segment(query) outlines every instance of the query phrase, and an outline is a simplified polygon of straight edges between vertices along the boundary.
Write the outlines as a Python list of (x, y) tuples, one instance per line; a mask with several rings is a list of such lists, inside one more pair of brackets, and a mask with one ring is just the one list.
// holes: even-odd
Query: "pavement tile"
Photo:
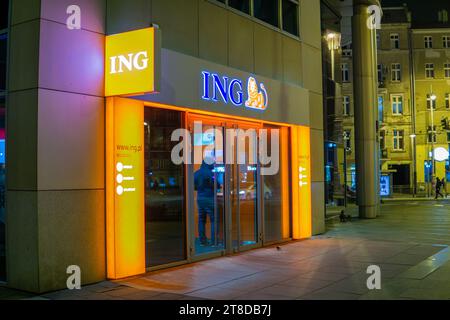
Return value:
[(341, 292), (334, 291), (327, 288), (326, 288), (314, 292), (310, 294), (301, 297), (300, 299), (307, 300), (358, 300), (360, 296), (360, 295), (356, 294)]
[(406, 298), (418, 299), (423, 300), (445, 300), (450, 299), (450, 290), (448, 290), (448, 288), (445, 290), (425, 289), (411, 288), (406, 290), (399, 296)]
[(232, 289), (217, 287), (212, 287), (204, 289), (188, 293), (189, 297), (195, 297), (207, 299), (220, 300), (231, 300), (243, 295), (244, 294), (248, 292), (249, 291), (244, 290)]
[(298, 298), (314, 291), (316, 290), (312, 288), (304, 287), (290, 286), (277, 284), (277, 285), (272, 286), (257, 290), (256, 293), (266, 294), (286, 297), (286, 299), (291, 298), (293, 299)]
[(286, 296), (270, 294), (262, 292), (253, 292), (251, 293), (245, 294), (234, 299), (235, 300), (263, 300), (261, 301), (268, 300), (295, 300), (292, 298), (290, 298)]

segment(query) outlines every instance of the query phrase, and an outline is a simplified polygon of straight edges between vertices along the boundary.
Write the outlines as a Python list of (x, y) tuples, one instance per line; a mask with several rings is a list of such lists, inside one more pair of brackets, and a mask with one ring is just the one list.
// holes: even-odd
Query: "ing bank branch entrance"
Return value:
[(268, 123), (246, 119), (194, 112), (171, 106), (156, 106), (136, 100), (119, 98), (107, 98), (107, 245), (108, 277), (113, 279), (140, 274), (146, 271), (238, 252), (300, 237), (299, 224), (308, 224), (309, 198), (307, 175), (302, 173), (308, 169), (309, 154), (301, 154), (310, 149), (300, 150), (303, 142), (308, 146), (309, 128)]
[(107, 278), (116, 279), (141, 274), (151, 270), (238, 252), (291, 239), (301, 239), (311, 236), (311, 182), (309, 108), (309, 92), (303, 88), (276, 80), (261, 77), (161, 48), (159, 30), (154, 27), (106, 37), (105, 93), (106, 97), (106, 182)]

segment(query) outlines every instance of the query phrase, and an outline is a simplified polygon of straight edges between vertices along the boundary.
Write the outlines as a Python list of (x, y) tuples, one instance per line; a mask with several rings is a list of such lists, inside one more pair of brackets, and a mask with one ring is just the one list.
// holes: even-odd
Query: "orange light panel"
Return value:
[(107, 105), (107, 223), (107, 273), (109, 279), (117, 279), (145, 273), (145, 241), (144, 196), (145, 192), (144, 177), (144, 110), (142, 102), (118, 98), (108, 98)]
[(310, 130), (308, 127), (298, 126), (293, 126), (291, 134), (292, 144), (292, 179), (293, 183), (292, 188), (293, 202), (293, 239), (302, 239), (311, 237), (312, 233), (311, 206), (311, 181)]

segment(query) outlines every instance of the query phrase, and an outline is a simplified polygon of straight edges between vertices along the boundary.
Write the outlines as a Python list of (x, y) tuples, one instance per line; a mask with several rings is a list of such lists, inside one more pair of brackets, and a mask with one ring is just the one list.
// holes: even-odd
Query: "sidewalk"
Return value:
[[(388, 299), (450, 299), (450, 215), (447, 209), (432, 202), (419, 203), (383, 204), (381, 216), (373, 220), (354, 219), (350, 222), (340, 223), (336, 218), (327, 222), (327, 234), (302, 241), (291, 242), (285, 245), (275, 246), (159, 271), (121, 281), (101, 283), (84, 287), (78, 291), (63, 290), (35, 297), (6, 289), (0, 289), (0, 299), (17, 299), (21, 298), (62, 300), (186, 300), (209, 299), (232, 300), (264, 300), (323, 299), (327, 300)], [(380, 266), (382, 274), (382, 289), (374, 291), (368, 289), (366, 283), (368, 276), (365, 270), (371, 265)]]

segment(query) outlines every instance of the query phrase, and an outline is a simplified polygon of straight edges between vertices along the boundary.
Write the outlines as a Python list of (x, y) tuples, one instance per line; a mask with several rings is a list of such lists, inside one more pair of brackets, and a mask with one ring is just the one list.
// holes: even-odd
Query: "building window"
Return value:
[(379, 123), (382, 123), (384, 120), (384, 100), (383, 96), (378, 96), (378, 119)]
[(343, 115), (345, 116), (349, 116), (350, 114), (350, 97), (348, 96), (343, 96)]
[(395, 115), (399, 115), (403, 114), (403, 96), (401, 95), (393, 95), (391, 96), (392, 114)]
[(275, 27), (279, 27), (279, 0), (254, 0), (254, 16), (259, 19)]
[(443, 48), (450, 48), (450, 36), (443, 36)]
[(428, 130), (427, 139), (428, 143), (436, 143), (437, 141), (437, 135), (436, 126), (433, 126), (433, 130), (431, 126), (428, 126)]
[(399, 49), (399, 34), (395, 33), (394, 33), (390, 35), (391, 49)]
[(426, 78), (434, 78), (435, 74), (434, 69), (434, 64), (432, 63), (426, 63), (425, 68), (425, 74)]
[(432, 36), (425, 36), (424, 39), (424, 45), (426, 49), (430, 49), (433, 48), (433, 40)]
[(394, 128), (393, 133), (393, 150), (399, 151), (404, 150), (404, 130), (395, 130)]
[[(252, 16), (260, 20), (297, 37), (299, 36), (299, 0), (215, 0), (223, 4), (228, 8), (231, 8)], [(280, 18), (280, 8), (282, 16)]]
[(401, 81), (401, 66), (399, 63), (395, 63), (391, 65), (391, 78), (392, 82), (397, 82)]
[(299, 12), (299, 5), (297, 1), (287, 0), (283, 0), (282, 3), (282, 12), (283, 30), (287, 32), (296, 36), (299, 36), (298, 18)]
[(0, 32), (8, 28), (8, 20), (9, 8), (8, 10), (9, 4), (9, 0), (1, 0), (0, 3)]
[(344, 146), (346, 151), (350, 151), (351, 149), (351, 130), (345, 130), (344, 133)]
[[(228, 0), (228, 6), (235, 9), (247, 14), (250, 14), (250, 1), (248, 0)], [(223, 2), (225, 1), (220, 1)]]
[(376, 37), (377, 49), (381, 49), (381, 36), (378, 30), (376, 32)]
[(450, 93), (446, 93), (445, 96), (445, 107), (448, 109), (450, 109)]
[(450, 132), (447, 132), (447, 142), (450, 142)]
[(450, 63), (445, 63), (444, 66), (444, 72), (445, 78), (450, 78)]
[(347, 63), (342, 63), (344, 64), (341, 64), (342, 77), (342, 81), (345, 82), (349, 82), (349, 67)]
[(378, 84), (384, 83), (383, 82), (383, 66), (382, 64), (378, 64), (377, 66), (377, 70)]
[(382, 150), (386, 149), (385, 138), (386, 133), (385, 130), (380, 130), (380, 139), (379, 141), (380, 145), (380, 149)]
[(438, 99), (431, 99), (431, 95), (429, 94), (427, 94), (427, 109), (430, 109), (432, 105), (434, 110), (435, 108), (436, 110), (437, 100)]

